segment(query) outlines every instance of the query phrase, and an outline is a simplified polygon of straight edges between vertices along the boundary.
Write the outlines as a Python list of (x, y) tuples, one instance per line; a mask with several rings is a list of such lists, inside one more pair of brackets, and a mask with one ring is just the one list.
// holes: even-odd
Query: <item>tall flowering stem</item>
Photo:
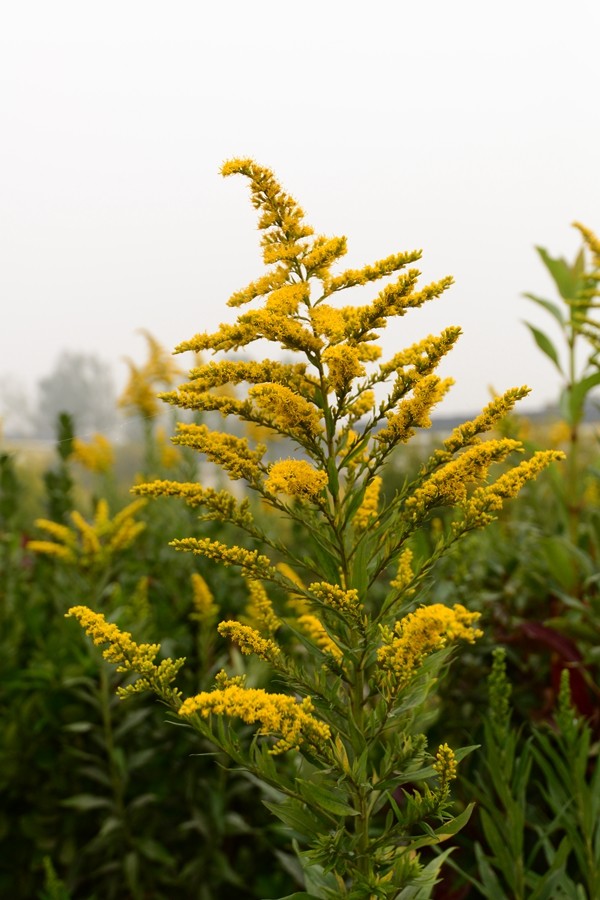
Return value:
[[(229, 298), (228, 306), (241, 310), (233, 322), (179, 344), (176, 351), (212, 352), (217, 358), (191, 370), (188, 381), (161, 397), (180, 409), (215, 412), (243, 423), (242, 434), (265, 433), (285, 439), (274, 446), (288, 448), (279, 459), (268, 460), (267, 447), (240, 435), (239, 426), (213, 430), (206, 425), (181, 424), (173, 441), (195, 449), (261, 501), (254, 506), (236, 494), (188, 483), (156, 481), (134, 488), (145, 497), (176, 496), (209, 518), (236, 525), (241, 537), (237, 547), (204, 537), (173, 540), (173, 548), (239, 568), (249, 585), (250, 601), (244, 620), (221, 622), (217, 631), (245, 654), (254, 654), (275, 672), (283, 694), (246, 686), (243, 676), (217, 675), (215, 687), (174, 705), (176, 712), (248, 770), (282, 793), (282, 802), (271, 805), (274, 814), (306, 840), (301, 859), (312, 898), (394, 898), (429, 895), (447, 851), (427, 858), (422, 849), (449, 839), (467, 820), (470, 810), (452, 817), (450, 787), (463, 751), (443, 745), (430, 753), (416, 722), (457, 644), (478, 638), (477, 615), (460, 606), (427, 605), (421, 582), (436, 560), (417, 558), (410, 540), (444, 506), (451, 512), (435, 557), (470, 531), (488, 523), (525, 482), (561, 455), (547, 450), (511, 469), (506, 460), (524, 449), (517, 441), (482, 438), (528, 391), (514, 387), (488, 405), (477, 418), (460, 426), (426, 462), (412, 482), (385, 497), (381, 474), (391, 455), (431, 422), (431, 414), (453, 383), (436, 375), (436, 367), (457, 341), (461, 330), (449, 327), (383, 360), (378, 336), (388, 323), (442, 295), (453, 282), (450, 277), (419, 288), (418, 250), (394, 254), (362, 268), (337, 271), (347, 238), (316, 235), (295, 200), (284, 192), (271, 171), (246, 158), (225, 163), (222, 175), (244, 175), (257, 213), (266, 273)], [(337, 297), (342, 291), (383, 281), (385, 285), (363, 306), (341, 305)], [(238, 354), (259, 341), (273, 343), (275, 357), (253, 362)], [(248, 747), (237, 730), (239, 721), (257, 728)], [(275, 763), (283, 753), (296, 754), (296, 766), (286, 768)], [(140, 677), (151, 686), (155, 670), (146, 662)]]

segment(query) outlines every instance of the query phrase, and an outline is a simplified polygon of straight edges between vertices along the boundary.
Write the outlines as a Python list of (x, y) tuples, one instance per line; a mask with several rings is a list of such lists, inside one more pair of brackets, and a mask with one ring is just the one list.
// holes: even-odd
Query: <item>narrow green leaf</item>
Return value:
[(527, 322), (523, 322), (529, 329), (538, 347), (546, 356), (550, 358), (561, 374), (564, 374), (562, 369), (557, 351), (550, 339), (541, 331), (529, 323)]
[(575, 422), (580, 421), (584, 413), (585, 401), (591, 390), (600, 384), (600, 372), (595, 372), (575, 384), (570, 388), (569, 395), (569, 403), (572, 419)]
[(529, 293), (524, 293), (523, 296), (537, 304), (548, 311), (556, 320), (562, 328), (566, 324), (566, 320), (559, 306), (553, 302)]
[(448, 821), (434, 831), (439, 838), (440, 842), (447, 840), (450, 837), (454, 835), (466, 825), (470, 818), (475, 805), (474, 803), (470, 803), (462, 813)]
[(112, 802), (104, 797), (88, 794), (78, 794), (61, 801), (61, 805), (81, 811), (88, 811), (93, 809), (106, 808), (110, 808)]
[(300, 835), (307, 838), (321, 831), (325, 825), (330, 825), (330, 821), (324, 822), (312, 813), (305, 809), (297, 802), (289, 800), (281, 804), (272, 803), (262, 800), (263, 804), (281, 821), (287, 826), (295, 831)]
[(579, 292), (581, 281), (577, 274), (576, 264), (571, 267), (564, 258), (552, 258), (545, 249), (541, 247), (536, 247), (538, 252), (547, 269), (555, 283), (558, 290), (562, 298), (566, 300), (572, 300), (576, 298)]
[(299, 789), (306, 801), (308, 805), (320, 807), (324, 810), (337, 816), (355, 816), (359, 814), (357, 810), (350, 806), (345, 800), (345, 795), (340, 792), (335, 792), (314, 783), (298, 781)]

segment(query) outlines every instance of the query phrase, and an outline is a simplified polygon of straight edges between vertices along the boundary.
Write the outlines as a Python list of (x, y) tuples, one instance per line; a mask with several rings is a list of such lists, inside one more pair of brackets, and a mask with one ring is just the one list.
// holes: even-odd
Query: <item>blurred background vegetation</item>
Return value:
[[(252, 687), (269, 684), (268, 666), (242, 657), (216, 634), (216, 620), (244, 616), (248, 589), (238, 573), (172, 550), (167, 541), (193, 535), (228, 540), (220, 523), (199, 521), (195, 511), (173, 499), (131, 505), (130, 487), (137, 479), (163, 478), (217, 484), (213, 467), (167, 441), (174, 423), (155, 396), (184, 375), (148, 333), (146, 363), (129, 363), (130, 380), (118, 401), (100, 362), (64, 356), (53, 375), (40, 384), (39, 407), (33, 415), (41, 442), (3, 437), (0, 453), (0, 895), (18, 898), (195, 898), (213, 900), (277, 897), (301, 885), (291, 837), (263, 807), (260, 787), (145, 696), (121, 702), (114, 696), (120, 677), (64, 614), (69, 606), (82, 602), (106, 614), (140, 641), (160, 642), (164, 655), (188, 658), (179, 683), (185, 695), (208, 687), (222, 665), (233, 673), (247, 672)], [(458, 838), (437, 894), (441, 899), (600, 897), (600, 769), (598, 765), (600, 632), (600, 466), (593, 391), (600, 382), (597, 333), (593, 318), (599, 268), (598, 247), (587, 239), (586, 250), (571, 264), (539, 252), (556, 285), (557, 298), (528, 297), (546, 309), (560, 327), (562, 344), (531, 328), (535, 344), (562, 373), (564, 384), (555, 409), (527, 420), (515, 414), (500, 424), (503, 435), (518, 436), (531, 449), (555, 447), (566, 450), (569, 461), (528, 486), (492, 526), (471, 536), (437, 563), (420, 597), (423, 602), (458, 602), (481, 613), (485, 638), (462, 652), (445, 674), (428, 720), (430, 743), (482, 744), (461, 766), (456, 795), (459, 808), (475, 797), (478, 811)], [(383, 488), (389, 497), (456, 423), (440, 420), (391, 461)], [(434, 555), (443, 521), (434, 518), (413, 543), (416, 556)], [(59, 539), (65, 553), (36, 552), (36, 542)], [(270, 453), (285, 456), (282, 445), (273, 445)]]

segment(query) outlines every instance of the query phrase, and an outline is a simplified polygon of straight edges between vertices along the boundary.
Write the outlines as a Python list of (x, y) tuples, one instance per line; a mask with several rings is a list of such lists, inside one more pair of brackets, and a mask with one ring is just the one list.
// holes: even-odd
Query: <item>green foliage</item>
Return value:
[(74, 505), (73, 491), (74, 483), (69, 464), (69, 460), (73, 453), (74, 429), (74, 422), (72, 416), (67, 413), (61, 412), (57, 420), (57, 436), (56, 449), (58, 460), (55, 468), (47, 470), (44, 474), (44, 479), (47, 495), (47, 516), (54, 521), (63, 522), (68, 512)]
[(494, 652), (494, 661), (488, 681), (489, 706), (484, 719), (483, 749), (476, 768), (474, 782), (464, 780), (463, 785), (477, 803), (477, 812), (468, 838), (473, 842), (469, 854), (461, 853), (459, 865), (450, 859), (449, 864), (471, 885), (476, 897), (504, 900), (571, 898), (594, 899), (598, 894), (599, 861), (598, 814), (600, 810), (600, 778), (597, 754), (591, 742), (591, 729), (572, 707), (568, 669), (563, 670), (555, 720), (551, 725), (513, 727), (511, 723), (511, 685), (507, 678), (505, 650), (499, 649)]
[[(192, 619), (191, 558), (174, 571), (167, 558), (164, 534), (186, 534), (197, 522), (187, 506), (157, 504), (144, 512), (146, 530), (101, 578), (29, 552), (12, 516), (3, 523), (0, 565), (0, 767), (0, 895), (9, 897), (84, 900), (135, 897), (242, 900), (288, 892), (298, 882), (273, 862), (275, 850), (287, 858), (283, 838), (260, 805), (259, 790), (231, 768), (224, 757), (198, 756), (191, 770), (187, 758), (199, 750), (188, 729), (165, 723), (165, 708), (150, 708), (138, 697), (123, 704), (114, 694), (124, 678), (101, 661), (97, 649), (82, 645), (73, 622), (63, 617), (72, 599), (80, 596), (147, 640), (162, 640), (166, 648), (189, 658), (184, 684), (190, 692), (207, 685), (214, 671), (230, 661), (225, 642), (217, 636), (211, 665), (201, 654), (200, 625)], [(215, 578), (206, 572), (224, 617), (238, 615), (245, 601), (244, 586), (235, 575)], [(23, 501), (28, 482), (17, 482), (11, 475), (4, 483)], [(211, 525), (211, 535), (225, 534), (218, 525)]]
[[(581, 226), (577, 226), (583, 235), (585, 244), (571, 264), (562, 258), (554, 258), (542, 247), (537, 248), (540, 257), (552, 279), (562, 305), (529, 293), (524, 296), (546, 311), (558, 326), (562, 345), (560, 349), (556, 347), (549, 335), (530, 324), (526, 323), (538, 347), (552, 362), (560, 374), (562, 386), (559, 402), (561, 414), (569, 429), (569, 449), (564, 492), (565, 503), (569, 512), (571, 537), (575, 538), (577, 531), (577, 520), (581, 510), (582, 481), (579, 460), (580, 430), (590, 398), (600, 383), (599, 357), (600, 345), (600, 322), (596, 317), (600, 264), (598, 241), (593, 234)], [(590, 259), (586, 259), (586, 248), (590, 254)]]

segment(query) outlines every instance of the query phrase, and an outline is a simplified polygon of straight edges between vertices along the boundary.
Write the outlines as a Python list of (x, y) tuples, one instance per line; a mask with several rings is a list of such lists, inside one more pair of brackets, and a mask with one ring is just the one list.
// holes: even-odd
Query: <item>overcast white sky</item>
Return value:
[(490, 384), (498, 391), (527, 382), (533, 389), (531, 408), (556, 398), (558, 378), (521, 323), (524, 318), (545, 326), (545, 314), (520, 296), (524, 290), (551, 296), (552, 286), (534, 250), (534, 243), (572, 259), (579, 245), (574, 218), (600, 231), (600, 120), (598, 116), (600, 5), (596, 0), (465, 0), (252, 2), (197, 2), (21, 0), (2, 4), (0, 15), (0, 375), (29, 389), (51, 369), (61, 349), (96, 354), (113, 365), (118, 383), (125, 379), (124, 355), (143, 360), (144, 342), (135, 329), (146, 328), (168, 348), (228, 318), (227, 296), (261, 273), (255, 217), (243, 179), (220, 179), (219, 165), (230, 156), (249, 155), (274, 170), (318, 232), (348, 235), (348, 265), (361, 265), (399, 250), (423, 247), (423, 282), (452, 273), (457, 283), (447, 295), (388, 328), (385, 348), (394, 350), (454, 323), (465, 332), (441, 372), (457, 382), (440, 411), (472, 412), (488, 401)]

